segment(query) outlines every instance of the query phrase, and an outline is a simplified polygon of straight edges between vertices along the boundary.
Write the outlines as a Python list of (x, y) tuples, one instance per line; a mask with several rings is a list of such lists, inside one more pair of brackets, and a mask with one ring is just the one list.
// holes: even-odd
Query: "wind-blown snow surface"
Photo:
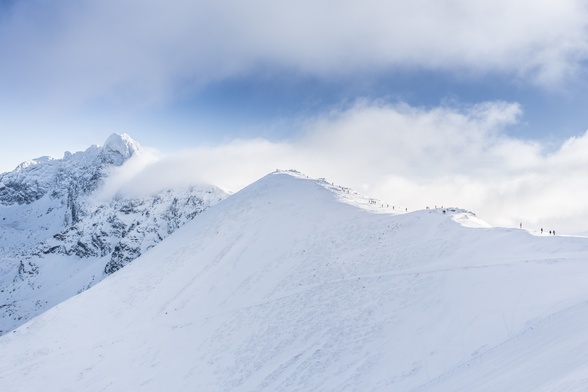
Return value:
[(496, 391), (587, 390), (588, 368), (585, 358), (588, 347), (588, 239), (533, 235), (521, 230), (465, 227), (454, 220), (476, 219), (461, 210), (429, 210), (398, 214), (378, 214), (341, 201), (351, 199), (346, 190), (296, 175), (275, 172), (204, 212), (131, 264), (85, 292), (66, 301), (0, 339), (0, 389), (8, 391), (50, 390), (55, 391), (353, 391)]

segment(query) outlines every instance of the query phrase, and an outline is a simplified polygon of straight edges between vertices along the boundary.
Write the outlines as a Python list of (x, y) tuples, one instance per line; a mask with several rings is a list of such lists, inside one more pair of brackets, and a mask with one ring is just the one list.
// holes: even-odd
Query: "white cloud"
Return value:
[(156, 149), (141, 147), (141, 150), (129, 158), (122, 166), (114, 167), (109, 171), (107, 179), (97, 195), (98, 201), (110, 200), (120, 194), (126, 194), (127, 196), (138, 197), (148, 194), (156, 193), (164, 188), (169, 187), (183, 185), (191, 183), (193, 179), (187, 182), (171, 184), (163, 184), (167, 174), (161, 171), (157, 173), (155, 179), (151, 178), (146, 178), (144, 174), (149, 173), (151, 165), (161, 167), (163, 156)]
[(391, 0), (338, 1), (330, 0), (300, 0), (295, 2), (219, 0), (214, 2), (178, 0), (164, 2), (151, 0), (49, 1), (16, 2), (9, 14), (0, 20), (0, 47), (3, 57), (0, 67), (0, 82), (11, 95), (3, 99), (18, 99), (19, 93), (31, 100), (33, 91), (45, 101), (53, 97), (52, 103), (70, 102), (105, 97), (151, 104), (219, 79), (275, 68), (326, 78), (378, 72), (397, 68), (440, 69), (464, 73), (505, 72), (530, 81), (553, 86), (574, 75), (588, 56), (587, 34), (588, 4), (581, 0), (491, 0)]
[[(224, 78), (275, 70), (327, 79), (360, 77), (398, 69), (439, 70), (467, 76), (501, 72), (524, 82), (556, 87), (577, 76), (588, 57), (588, 3), (582, 0), (413, 0), (300, 0), (295, 2), (219, 0), (173, 0), (165, 2), (150, 0), (55, 1), (34, 0), (12, 3), (10, 9), (0, 4), (0, 104), (3, 114), (0, 128), (11, 135), (4, 141), (14, 149), (23, 135), (21, 122), (35, 119), (54, 142), (69, 139), (58, 128), (77, 105), (118, 99), (123, 106), (158, 104)], [(296, 168), (313, 176), (324, 177), (414, 209), (436, 204), (455, 204), (472, 209), (496, 225), (520, 221), (551, 224), (571, 229), (585, 228), (586, 214), (581, 197), (585, 199), (587, 134), (570, 139), (554, 150), (537, 143), (509, 137), (503, 129), (518, 122), (521, 110), (518, 105), (498, 102), (462, 107), (419, 108), (366, 101), (307, 121), (298, 138), (278, 143), (259, 139), (238, 141), (209, 148), (204, 147), (139, 165), (132, 179), (123, 179), (111, 189), (152, 189), (198, 181), (211, 182), (235, 190), (276, 168)], [(5, 117), (17, 108), (20, 115), (9, 121)], [(74, 144), (87, 145), (83, 139)]]
[(420, 209), (433, 205), (456, 206), (472, 210), (494, 225), (515, 226), (522, 220), (528, 228), (556, 229), (562, 233), (588, 230), (588, 207), (585, 202), (588, 195), (588, 169), (585, 148), (588, 143), (588, 133), (571, 139), (556, 149), (547, 150), (539, 143), (515, 139), (504, 131), (517, 123), (522, 111), (516, 103), (492, 102), (466, 107), (440, 107), (429, 109), (417, 108), (402, 104), (397, 105), (363, 102), (349, 108), (336, 110), (307, 122), (298, 138), (286, 142), (276, 143), (261, 139), (241, 140), (222, 145), (193, 149), (168, 157), (148, 166), (127, 184), (128, 189), (145, 189), (199, 182), (213, 183), (229, 190), (236, 191), (275, 169), (296, 169), (314, 177), (325, 177), (330, 181), (353, 188), (367, 195), (380, 198), (392, 204), (406, 206), (410, 209)]

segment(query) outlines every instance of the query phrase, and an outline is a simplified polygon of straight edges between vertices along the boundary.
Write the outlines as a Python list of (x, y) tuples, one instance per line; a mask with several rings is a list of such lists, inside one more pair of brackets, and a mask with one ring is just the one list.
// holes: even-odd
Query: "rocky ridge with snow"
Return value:
[[(101, 147), (95, 145), (82, 152), (66, 153), (62, 159), (43, 157), (24, 162), (11, 172), (0, 174), (0, 334), (5, 333), (60, 301), (89, 287), (132, 261), (200, 213), (226, 196), (220, 189), (212, 186), (193, 186), (179, 190), (168, 189), (138, 198), (118, 194), (108, 200), (96, 197), (114, 169), (118, 170), (130, 159), (142, 153), (142, 147), (126, 134), (112, 134)], [(55, 273), (56, 262), (59, 266), (59, 273)], [(58, 274), (67, 274), (67, 278)]]
[(78, 200), (80, 195), (86, 195), (97, 189), (101, 184), (104, 177), (108, 175), (108, 168), (115, 166), (120, 166), (132, 156), (142, 150), (139, 144), (125, 134), (113, 134), (108, 138), (103, 146), (94, 145), (83, 152), (71, 153), (67, 151), (62, 159), (55, 159), (46, 156), (24, 162), (11, 172), (0, 174), (0, 204), (7, 206), (16, 205), (30, 204), (49, 194), (52, 199), (66, 199), (70, 214), (65, 217), (65, 223), (76, 223), (78, 219), (75, 204)]

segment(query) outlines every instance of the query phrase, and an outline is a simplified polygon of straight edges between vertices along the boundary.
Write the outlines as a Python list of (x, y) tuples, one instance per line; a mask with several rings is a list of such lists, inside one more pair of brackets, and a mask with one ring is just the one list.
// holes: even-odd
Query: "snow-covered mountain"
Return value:
[(0, 174), (0, 334), (5, 333), (48, 308), (89, 287), (133, 260), (201, 212), (227, 195), (214, 186), (194, 186), (180, 190), (166, 190), (138, 198), (117, 194), (108, 199), (98, 197), (103, 186), (114, 170), (125, 170), (124, 164), (142, 153), (142, 147), (127, 135), (112, 134), (102, 146), (92, 146), (85, 151), (72, 154), (67, 151), (62, 159), (43, 157), (24, 162), (11, 172)]
[(0, 389), (14, 391), (48, 390), (55, 391), (418, 391), (579, 391), (588, 390), (588, 362), (584, 359), (588, 348), (588, 239), (533, 234), (517, 229), (488, 228), (471, 213), (457, 209), (433, 209), (411, 212), (389, 208), (321, 180), (312, 180), (296, 173), (272, 173), (206, 211), (130, 264), (88, 290), (64, 302), (0, 339)]

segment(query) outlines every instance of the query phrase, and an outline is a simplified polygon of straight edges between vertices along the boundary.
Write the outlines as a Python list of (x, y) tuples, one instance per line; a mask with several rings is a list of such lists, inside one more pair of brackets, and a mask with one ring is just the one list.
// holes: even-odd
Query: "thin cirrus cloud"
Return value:
[(303, 0), (294, 2), (220, 0), (215, 2), (178, 0), (164, 2), (149, 0), (116, 0), (67, 2), (62, 0), (50, 2), (36, 0), (0, 7), (0, 49), (4, 55), (0, 67), (0, 82), (9, 88), (13, 99), (21, 93), (24, 99), (37, 98), (71, 103), (105, 97), (127, 101), (131, 98), (141, 104), (159, 103), (216, 81), (269, 69), (284, 70), (328, 79), (352, 77), (358, 73), (387, 72), (391, 69), (414, 68), (448, 70), (461, 73), (499, 72), (509, 74), (528, 82), (552, 87), (575, 75), (588, 54), (587, 38), (588, 8), (585, 1), (529, 0), (512, 1), (504, 0), (470, 1), (466, 0), (366, 1)]
[(315, 177), (324, 177), (341, 185), (349, 186), (367, 195), (378, 197), (388, 203), (419, 209), (436, 205), (455, 206), (470, 209), (493, 225), (516, 226), (522, 221), (529, 229), (556, 228), (562, 233), (576, 233), (588, 230), (588, 209), (584, 202), (588, 194), (588, 168), (585, 149), (588, 144), (588, 134), (572, 138), (550, 150), (535, 142), (520, 140), (508, 135), (507, 129), (520, 121), (521, 109), (516, 103), (490, 102), (464, 107), (417, 108), (402, 104), (393, 105), (374, 102), (359, 102), (353, 106), (336, 110), (306, 122), (299, 137), (288, 141), (272, 142), (262, 139), (241, 140), (211, 147), (201, 147), (151, 161), (146, 165), (135, 164), (135, 176), (121, 181), (113, 175), (109, 188), (111, 192), (154, 192), (162, 188), (198, 183), (212, 183), (234, 192), (275, 169), (296, 169)]

